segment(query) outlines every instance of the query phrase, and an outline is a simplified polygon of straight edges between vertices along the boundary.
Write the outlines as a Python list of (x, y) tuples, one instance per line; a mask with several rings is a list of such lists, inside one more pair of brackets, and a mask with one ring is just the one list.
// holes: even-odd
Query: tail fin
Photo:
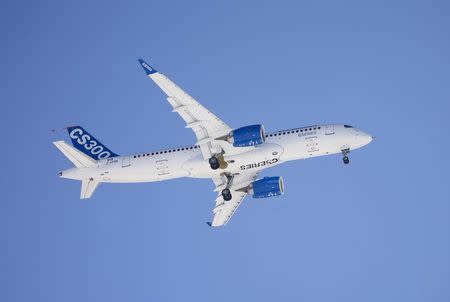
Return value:
[(64, 141), (57, 141), (52, 143), (78, 168), (90, 167), (95, 165), (96, 161), (86, 155), (68, 144)]
[(106, 158), (119, 156), (113, 152), (104, 145), (100, 143), (97, 139), (90, 134), (80, 126), (73, 126), (67, 128), (70, 138), (74, 147), (85, 154), (91, 158), (95, 160), (105, 159)]

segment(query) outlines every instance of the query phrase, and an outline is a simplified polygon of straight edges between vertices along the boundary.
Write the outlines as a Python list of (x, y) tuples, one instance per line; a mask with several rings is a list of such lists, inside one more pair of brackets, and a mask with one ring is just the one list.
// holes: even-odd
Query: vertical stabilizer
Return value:
[(70, 127), (66, 127), (73, 145), (77, 149), (94, 160), (98, 160), (118, 156), (117, 154), (113, 152), (104, 145), (99, 142), (96, 138), (80, 126), (74, 126)]

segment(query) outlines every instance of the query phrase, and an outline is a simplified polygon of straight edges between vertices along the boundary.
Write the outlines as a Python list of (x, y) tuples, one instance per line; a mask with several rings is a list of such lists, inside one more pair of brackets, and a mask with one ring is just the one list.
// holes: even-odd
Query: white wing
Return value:
[(226, 177), (222, 178), (218, 177), (213, 179), (216, 186), (215, 191), (218, 191), (218, 196), (216, 200), (216, 204), (213, 210), (214, 216), (212, 221), (210, 225), (214, 227), (218, 227), (227, 224), (238, 208), (247, 194), (243, 189), (249, 186), (257, 177), (257, 172), (252, 174), (244, 174), (235, 176), (231, 187), (229, 187), (233, 198), (229, 201), (224, 200), (221, 194), (222, 190), (226, 188)]
[(220, 153), (221, 147), (215, 139), (229, 134), (232, 129), (224, 122), (208, 110), (164, 75), (157, 71), (143, 60), (139, 58), (139, 63), (141, 64), (149, 78), (153, 80), (164, 92), (167, 96), (168, 101), (173, 108), (173, 112), (177, 112), (182, 117), (186, 123), (186, 128), (191, 128), (194, 132), (197, 138), (197, 144), (199, 144), (204, 158), (209, 159), (213, 153)]

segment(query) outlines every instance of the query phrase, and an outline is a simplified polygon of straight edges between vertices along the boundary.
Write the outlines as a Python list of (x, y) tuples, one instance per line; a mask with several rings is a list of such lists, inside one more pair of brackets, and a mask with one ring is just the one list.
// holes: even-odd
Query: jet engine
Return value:
[(252, 146), (259, 145), (265, 142), (265, 131), (263, 125), (250, 125), (233, 130), (230, 134), (228, 141), (233, 144), (234, 147), (247, 147)]
[(253, 198), (265, 198), (269, 197), (278, 196), (284, 194), (284, 182), (282, 177), (265, 177), (255, 181), (252, 185), (249, 193), (253, 195)]

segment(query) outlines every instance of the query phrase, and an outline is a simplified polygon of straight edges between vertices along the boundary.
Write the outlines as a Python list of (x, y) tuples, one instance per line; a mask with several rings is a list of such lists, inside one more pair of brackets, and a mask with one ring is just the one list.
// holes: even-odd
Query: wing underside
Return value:
[(154, 81), (167, 96), (167, 100), (172, 107), (172, 111), (178, 113), (186, 123), (186, 128), (191, 128), (195, 134), (204, 158), (209, 159), (211, 155), (220, 152), (221, 147), (214, 139), (228, 135), (232, 129), (223, 121), (207, 109), (173, 82), (167, 77), (159, 72), (142, 60), (139, 60), (148, 77)]
[[(212, 221), (210, 225), (216, 227), (223, 226), (227, 224), (243, 201), (247, 194), (246, 189), (257, 177), (257, 174), (245, 174), (243, 175), (238, 175), (234, 177), (231, 186), (227, 186), (225, 181), (226, 177), (212, 178), (216, 186), (215, 192), (217, 190), (218, 195), (215, 206), (213, 210), (213, 217)], [(222, 190), (226, 188), (230, 189), (232, 195), (232, 199), (228, 201), (224, 200), (221, 194)]]
[[(153, 80), (167, 96), (167, 101), (172, 107), (172, 111), (178, 113), (182, 119), (186, 122), (186, 128), (191, 128), (195, 134), (204, 159), (208, 160), (214, 155), (225, 153), (231, 155), (247, 152), (255, 147), (248, 147), (236, 148), (231, 144), (224, 140), (217, 138), (222, 138), (230, 134), (232, 128), (202, 105), (168, 78), (156, 70), (140, 58), (139, 62), (149, 78)], [(216, 227), (225, 225), (232, 217), (240, 205), (247, 194), (245, 189), (256, 179), (257, 173), (252, 174), (245, 174), (234, 176), (230, 186), (227, 176), (213, 177), (218, 195), (213, 212), (214, 216), (210, 225)], [(224, 188), (230, 189), (232, 195), (232, 199), (228, 201), (224, 200), (221, 193)]]

